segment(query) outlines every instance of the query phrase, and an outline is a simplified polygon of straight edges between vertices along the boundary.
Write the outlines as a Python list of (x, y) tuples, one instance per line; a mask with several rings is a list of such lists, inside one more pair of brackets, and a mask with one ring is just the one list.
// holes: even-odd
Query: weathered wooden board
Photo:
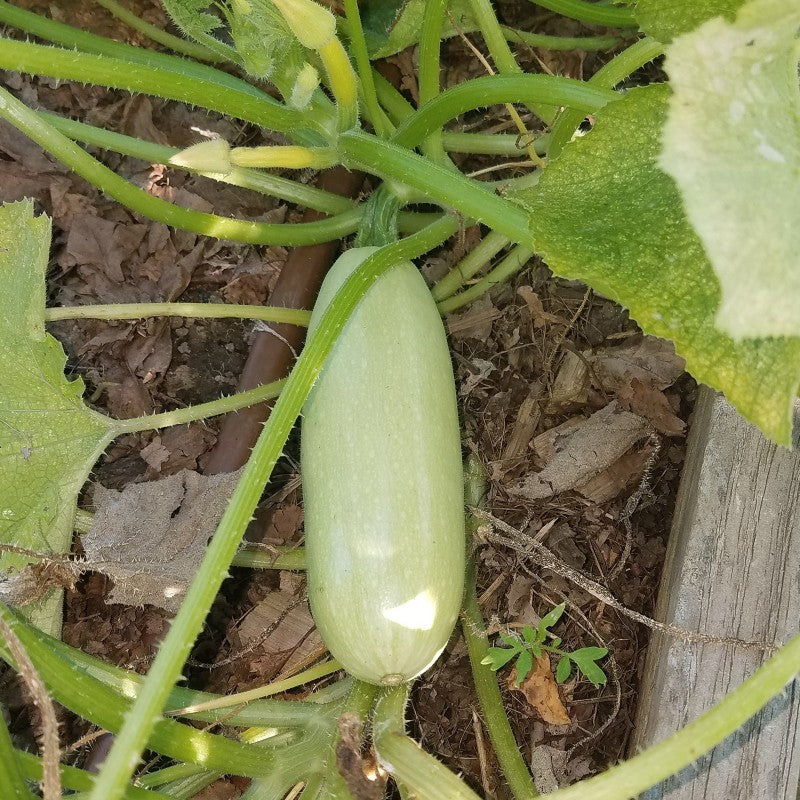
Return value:
[[(782, 643), (800, 630), (800, 451), (775, 447), (745, 421), (720, 397), (703, 387), (698, 400), (655, 617), (685, 628), (718, 636)], [(800, 774), (800, 688), (796, 681), (746, 726), (693, 766), (642, 796), (649, 800), (798, 800), (798, 778)], [(663, 739), (699, 715), (755, 671), (767, 656), (757, 651), (718, 645), (689, 643), (654, 634), (645, 669), (632, 753)], [(795, 449), (798, 445), (800, 406), (795, 407)]]

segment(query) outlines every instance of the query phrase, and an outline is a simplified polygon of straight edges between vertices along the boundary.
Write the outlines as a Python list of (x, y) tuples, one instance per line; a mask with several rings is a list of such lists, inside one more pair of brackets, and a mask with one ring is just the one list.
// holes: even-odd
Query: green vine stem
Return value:
[[(489, 649), (483, 618), (477, 601), (474, 559), (470, 559), (467, 571), (465, 597), (461, 621), (461, 625), (468, 652), (473, 679), (484, 723), (501, 769), (515, 800), (526, 800), (539, 796), (531, 778), (530, 772), (521, 755), (505, 711), (495, 672), (482, 662)], [(481, 507), (485, 503), (486, 487), (486, 474), (481, 462), (471, 453), (467, 458), (465, 466), (465, 497), (467, 508)], [(467, 534), (471, 539), (481, 521), (470, 512), (467, 516), (466, 524)], [(468, 541), (468, 550), (472, 551), (472, 542)]]
[(337, 146), (341, 156), (348, 166), (364, 169), (392, 183), (397, 183), (399, 193), (405, 187), (431, 197), (446, 207), (458, 208), (459, 212), (466, 216), (483, 222), (511, 239), (528, 239), (528, 214), (522, 207), (496, 195), (493, 191), (453, 170), (431, 162), (401, 146), (378, 139), (360, 131), (350, 131), (340, 135)]
[(302, 352), (255, 446), (198, 571), (152, 665), (147, 677), (103, 766), (92, 794), (92, 800), (118, 800), (157, 722), (191, 648), (231, 563), (260, 496), (305, 400), (346, 320), (370, 285), (394, 265), (432, 249), (453, 233), (459, 225), (455, 218), (447, 217), (400, 242), (383, 248), (372, 255), (348, 278), (322, 318), (319, 327)]
[(509, 238), (491, 230), (474, 248), (431, 288), (431, 293), (435, 301), (441, 301), (451, 296), (467, 281), (471, 278), (496, 256), (509, 242)]
[(620, 38), (615, 36), (595, 36), (573, 37), (556, 36), (534, 33), (510, 27), (502, 26), (502, 33), (508, 41), (514, 43), (521, 43), (534, 48), (562, 51), (582, 50), (586, 52), (608, 50), (620, 43)]
[(417, 146), (431, 133), (459, 115), (479, 107), (503, 103), (542, 104), (553, 107), (569, 106), (587, 113), (596, 111), (608, 102), (617, 99), (618, 95), (612, 91), (573, 79), (555, 76), (534, 74), (486, 76), (467, 81), (443, 92), (402, 122), (392, 138), (393, 142), (408, 148)]
[(628, 800), (680, 771), (729, 736), (762, 708), (800, 673), (800, 636), (797, 636), (779, 650), (747, 680), (697, 719), (662, 742), (649, 748), (642, 753), (594, 777), (548, 795), (548, 800), (586, 800), (587, 796), (595, 800)]
[[(619, 53), (593, 75), (586, 84), (610, 89), (624, 80), (641, 67), (661, 55), (665, 45), (649, 37), (645, 37)], [(557, 156), (569, 140), (584, 117), (579, 109), (567, 108), (560, 115), (552, 129), (548, 154), (549, 158)]]
[(75, 319), (131, 320), (152, 317), (179, 317), (213, 319), (230, 318), (259, 320), (265, 322), (283, 323), (307, 327), (310, 320), (310, 311), (279, 307), (214, 303), (194, 303), (188, 302), (168, 303), (103, 304), (56, 307), (46, 308), (44, 314), (45, 322)]
[(4, 0), (0, 0), (0, 22), (73, 50), (109, 56), (122, 61), (149, 66), (194, 77), (242, 92), (259, 99), (266, 98), (268, 102), (275, 102), (266, 93), (235, 76), (214, 68), (172, 55), (115, 41), (45, 17), (18, 7)]
[[(83, 671), (70, 669), (60, 656), (29, 628), (5, 604), (0, 604), (0, 615), (18, 636), (44, 681), (49, 693), (59, 702), (104, 729), (114, 732), (122, 727), (129, 701)], [(275, 754), (237, 742), (222, 736), (201, 731), (177, 721), (159, 718), (154, 720), (147, 733), (149, 744), (155, 750), (178, 760), (201, 764), (206, 767), (246, 775), (264, 774), (276, 765)], [(7, 662), (13, 665), (13, 660), (4, 645), (0, 643), (0, 653)], [(120, 788), (124, 790), (127, 778)]]
[[(199, 171), (170, 164), (171, 168), (202, 175), (224, 183), (248, 189), (331, 215), (345, 212), (353, 208), (352, 200), (263, 170), (231, 166), (229, 172), (223, 174)], [(182, 151), (178, 148), (170, 147), (72, 120), (47, 112), (36, 112), (43, 121), (71, 139), (151, 163), (169, 164), (171, 158)]]
[(267, 95), (255, 96), (250, 92), (215, 82), (184, 71), (180, 72), (140, 63), (131, 69), (132, 62), (111, 57), (18, 41), (0, 37), (0, 68), (61, 79), (87, 83), (180, 101), (251, 122), (259, 126), (282, 132), (295, 132), (311, 127), (324, 128), (305, 115), (284, 106)]
[[(418, 82), (419, 104), (423, 105), (437, 96), (440, 91), (440, 62), (441, 36), (444, 16), (447, 6), (447, 0), (429, 0), (425, 4), (419, 44), (418, 69)], [(421, 145), (422, 152), (434, 161), (447, 165), (449, 161), (443, 147), (441, 128), (431, 133)]]
[(508, 255), (493, 269), (471, 287), (438, 303), (439, 313), (446, 314), (451, 313), (476, 299), (493, 288), (508, 281), (512, 276), (521, 270), (535, 253), (534, 249), (519, 245), (510, 251)]
[[(358, 208), (330, 218), (314, 222), (291, 224), (274, 224), (243, 221), (187, 209), (170, 203), (152, 195), (120, 177), (41, 119), (41, 118), (0, 86), (0, 116), (9, 122), (79, 175), (130, 209), (170, 226), (214, 237), (255, 244), (266, 244), (292, 246), (321, 243), (346, 236), (357, 228), (361, 212)], [(5, 50), (0, 46), (0, 61)]]
[(631, 9), (595, 3), (584, 0), (531, 0), (537, 5), (576, 20), (602, 26), (621, 28), (634, 28), (638, 26)]
[(144, 20), (115, 0), (94, 0), (96, 2), (130, 27), (155, 42), (173, 51), (201, 61), (220, 63), (222, 59), (203, 45), (175, 36), (162, 29)]
[(179, 716), (217, 709), (234, 707), (241, 704), (246, 704), (258, 699), (264, 698), (285, 692), (310, 682), (330, 675), (342, 669), (341, 665), (333, 658), (283, 680), (278, 680), (262, 686), (243, 692), (224, 696), (168, 712), (174, 716)]
[(405, 735), (404, 712), (408, 694), (408, 686), (399, 686), (384, 691), (376, 705), (373, 721), (373, 742), (379, 762), (408, 792), (410, 796), (425, 800), (480, 800), (476, 794), (459, 778), (429, 754), (423, 750), (409, 737)]
[(110, 436), (114, 438), (127, 434), (158, 429), (176, 425), (187, 424), (234, 411), (278, 397), (288, 380), (282, 379), (198, 405), (177, 409), (148, 416), (117, 420), (111, 420), (111, 429)]
[[(496, 67), (501, 75), (511, 75), (522, 74), (522, 69), (518, 64), (508, 44), (504, 33), (498, 21), (490, 0), (469, 0), (470, 8)], [(538, 101), (520, 101), (525, 102), (531, 112), (549, 125), (553, 122), (558, 109)]]
[[(188, 778), (193, 777), (201, 773), (209, 772), (203, 768), (193, 764), (182, 764), (173, 765), (141, 775), (137, 776), (137, 785), (149, 789), (163, 787)], [(216, 779), (217, 773), (211, 773)]]
[[(93, 787), (94, 775), (82, 769), (62, 764), (59, 768), (63, 788), (78, 792), (88, 791)], [(32, 781), (40, 781), (42, 776), (42, 763), (40, 758), (30, 753), (16, 749), (15, 753), (25, 777)], [(174, 796), (169, 796), (159, 792), (149, 791), (143, 788), (127, 786), (124, 796), (125, 800), (175, 800)], [(29, 794), (22, 796), (27, 800), (34, 800), (34, 795)], [(71, 793), (70, 800), (83, 796)], [(17, 800), (17, 797), (12, 795), (7, 800)], [(1, 784), (5, 788), (6, 784)]]
[[(270, 726), (283, 729), (303, 728), (313, 725), (328, 703), (332, 713), (338, 713), (336, 702), (350, 692), (351, 684), (350, 679), (343, 679), (330, 687), (314, 692), (308, 700), (255, 700), (246, 705), (222, 710), (211, 709), (183, 715), (188, 718), (210, 723), (224, 722), (231, 726)], [(137, 696), (145, 678), (137, 673), (114, 666), (49, 636), (28, 623), (21, 623), (27, 625), (26, 641), (37, 640), (42, 644), (34, 654), (34, 662), (47, 680), (53, 670), (85, 674), (113, 693), (121, 701), (126, 698), (130, 700)], [(225, 699), (225, 696), (175, 686), (168, 697), (168, 708), (185, 708)], [(48, 653), (51, 657), (44, 661), (37, 657), (36, 653)]]
[(344, 0), (344, 4), (351, 49), (355, 59), (360, 85), (361, 94), (367, 115), (377, 135), (382, 138), (386, 138), (393, 132), (394, 127), (379, 104), (374, 83), (371, 64), (363, 29), (357, 0)]
[[(0, 707), (0, 786), (6, 794), (7, 800), (34, 800), (34, 796), (28, 788), (20, 760), (14, 749), (11, 737), (4, 716), (2, 707)], [(36, 779), (42, 779), (42, 770)]]
[[(509, 156), (520, 156), (524, 154), (523, 144), (520, 136), (511, 134), (493, 134), (450, 132), (443, 132), (443, 144), (446, 150), (452, 152)], [(536, 152), (540, 156), (546, 154), (549, 140), (549, 134), (535, 134), (532, 138), (532, 143)]]

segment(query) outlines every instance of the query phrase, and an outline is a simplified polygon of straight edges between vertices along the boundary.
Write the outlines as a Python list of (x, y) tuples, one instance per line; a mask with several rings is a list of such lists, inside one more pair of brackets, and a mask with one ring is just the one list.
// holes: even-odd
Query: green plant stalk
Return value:
[[(3, 798), (9, 800), (34, 800), (34, 796), (28, 787), (20, 758), (14, 748), (5, 720), (2, 707), (0, 707), (0, 785), (4, 792)], [(41, 778), (41, 771), (37, 779)]]
[[(524, 154), (520, 136), (512, 134), (493, 134), (450, 132), (443, 132), (443, 144), (446, 150), (452, 152), (508, 156), (520, 156)], [(549, 138), (549, 134), (537, 134), (532, 142), (537, 155), (546, 155)]]
[[(72, 766), (61, 764), (59, 768), (63, 788), (79, 792), (91, 789), (94, 778), (93, 774)], [(39, 757), (21, 750), (16, 750), (15, 755), (21, 765), (24, 775), (28, 780), (35, 781), (41, 780), (42, 774), (42, 763)], [(124, 796), (125, 800), (174, 800), (174, 797), (157, 792), (147, 790), (143, 788), (127, 786)], [(34, 795), (26, 794), (24, 800), (33, 800)], [(6, 800), (16, 800), (16, 796), (9, 796)], [(69, 794), (70, 800), (80, 795)], [(3, 783), (1, 787), (6, 788), (7, 784)]]
[(495, 672), (481, 661), (488, 654), (489, 646), (475, 591), (474, 564), (468, 568), (466, 593), (462, 621), (462, 630), (467, 646), (473, 679), (481, 710), (482, 717), (502, 772), (515, 800), (525, 800), (539, 795), (532, 781), (530, 773), (521, 755), (505, 711)]
[(115, 438), (125, 434), (160, 429), (166, 427), (190, 423), (237, 410), (278, 397), (286, 384), (286, 379), (282, 379), (211, 401), (193, 406), (141, 417), (117, 420), (111, 420), (111, 437)]
[(0, 22), (12, 26), (43, 39), (62, 45), (68, 49), (108, 56), (126, 62), (155, 67), (197, 78), (249, 94), (255, 98), (266, 98), (268, 102), (275, 102), (269, 95), (237, 77), (217, 69), (185, 59), (116, 41), (55, 21), (13, 5), (5, 0), (0, 0)]
[(278, 547), (274, 554), (267, 551), (250, 549), (246, 547), (238, 551), (232, 562), (233, 566), (249, 568), (286, 570), (299, 571), (305, 570), (306, 566), (305, 553), (303, 547)]
[(404, 712), (409, 686), (399, 686), (384, 691), (376, 705), (373, 721), (373, 742), (378, 761), (398, 782), (402, 783), (409, 795), (424, 800), (480, 800), (476, 794), (459, 778), (433, 757), (421, 749), (412, 739), (405, 735)]
[(594, 36), (574, 37), (554, 36), (529, 32), (505, 26), (500, 26), (507, 41), (514, 43), (521, 43), (536, 48), (557, 51), (563, 51), (582, 50), (586, 52), (611, 49), (621, 42), (620, 38), (616, 36)]
[[(146, 774), (137, 776), (137, 785), (147, 789), (153, 789), (164, 786), (189, 777), (193, 777), (201, 773), (208, 772), (204, 768), (193, 764), (185, 764), (181, 763), (172, 765)], [(216, 780), (220, 773), (211, 773)]]
[[(515, 800), (525, 800), (539, 796), (531, 778), (530, 772), (521, 755), (505, 711), (495, 672), (481, 662), (489, 650), (484, 623), (477, 600), (474, 559), (470, 559), (467, 570), (465, 596), (461, 620), (461, 625), (468, 652), (473, 679), (483, 720), (502, 772)], [(476, 456), (469, 454), (465, 464), (465, 502), (468, 509), (485, 505), (487, 487), (485, 470)], [(467, 544), (468, 550), (472, 550), (472, 537), (482, 522), (471, 512), (466, 516)]]
[(416, 147), (431, 133), (459, 115), (476, 108), (503, 103), (542, 103), (552, 107), (570, 106), (586, 113), (598, 111), (602, 106), (618, 97), (614, 92), (576, 80), (548, 75), (521, 74), (517, 75), (487, 76), (467, 81), (443, 92), (401, 123), (391, 141), (407, 148)]
[(763, 707), (800, 673), (800, 635), (785, 645), (749, 678), (696, 720), (662, 742), (649, 748), (642, 753), (594, 777), (547, 795), (548, 800), (585, 800), (588, 796), (594, 800), (626, 800), (637, 795), (683, 769), (734, 732)]
[[(663, 53), (664, 45), (649, 37), (645, 37), (619, 53), (592, 76), (586, 84), (610, 89), (624, 80), (637, 70)], [(566, 108), (559, 116), (552, 130), (548, 152), (550, 158), (558, 155), (585, 117), (578, 109)]]
[(241, 704), (246, 704), (255, 700), (268, 697), (285, 692), (297, 687), (332, 674), (342, 669), (341, 665), (333, 658), (285, 679), (274, 681), (268, 684), (243, 692), (224, 696), (188, 707), (184, 707), (177, 712), (168, 712), (170, 713), (189, 714), (223, 708), (229, 708)]
[[(15, 632), (36, 666), (49, 692), (56, 700), (100, 727), (115, 733), (122, 726), (130, 700), (119, 695), (85, 672), (71, 669), (58, 654), (48, 647), (44, 639), (34, 633), (35, 629), (21, 622), (20, 618), (5, 605), (0, 603), (0, 615)], [(181, 761), (197, 763), (209, 768), (246, 775), (263, 775), (276, 765), (276, 756), (263, 748), (245, 745), (222, 736), (198, 730), (188, 725), (159, 717), (154, 720), (148, 731), (148, 744), (152, 749)], [(13, 664), (13, 659), (1, 643), (0, 652), (8, 663)], [(119, 789), (121, 798), (128, 779)], [(136, 765), (138, 760), (131, 765), (131, 772)]]
[(344, 5), (350, 42), (350, 46), (354, 56), (360, 84), (361, 94), (365, 106), (367, 118), (371, 121), (376, 134), (381, 138), (387, 138), (393, 130), (393, 126), (380, 107), (372, 74), (372, 68), (365, 38), (357, 0), (344, 0)]
[[(360, 212), (357, 208), (325, 220), (291, 225), (260, 223), (237, 220), (183, 208), (153, 196), (120, 177), (42, 120), (37, 115), (0, 86), (0, 116), (9, 122), (79, 175), (122, 204), (152, 219), (174, 227), (214, 237), (255, 244), (279, 244), (287, 246), (314, 244), (341, 238), (357, 229)], [(4, 51), (0, 46), (0, 61)]]
[(383, 248), (368, 258), (346, 282), (324, 315), (317, 330), (302, 352), (255, 446), (198, 571), (152, 665), (147, 677), (103, 766), (92, 794), (92, 800), (117, 800), (136, 765), (172, 689), (237, 550), (259, 498), (306, 398), (344, 324), (370, 285), (382, 274), (396, 264), (430, 250), (454, 232), (458, 225), (456, 218), (448, 217), (398, 243)]
[[(328, 214), (343, 213), (353, 208), (353, 203), (347, 198), (264, 171), (234, 166), (225, 174), (198, 171), (181, 166), (169, 165), (173, 169), (178, 169), (208, 177), (221, 182), (255, 191)], [(138, 159), (150, 163), (168, 164), (172, 157), (180, 152), (180, 148), (174, 148), (107, 130), (46, 112), (36, 112), (43, 121), (71, 139)]]
[(200, 61), (206, 61), (216, 63), (223, 61), (220, 57), (202, 45), (173, 35), (162, 29), (147, 22), (114, 0), (94, 0), (119, 19), (135, 30), (157, 43), (162, 45), (175, 52)]
[[(341, 694), (349, 689), (349, 681), (343, 679), (333, 686), (314, 693), (311, 700), (302, 701), (260, 700), (252, 702), (245, 707), (222, 711), (214, 710), (185, 715), (189, 718), (211, 723), (223, 722), (230, 726), (254, 726), (292, 729), (310, 727), (323, 713), (336, 713)], [(65, 671), (68, 676), (76, 672), (84, 673), (114, 693), (118, 698), (131, 700), (136, 697), (145, 678), (139, 674), (110, 664), (70, 646), (60, 640), (50, 636), (26, 622), (20, 622), (27, 626), (27, 635), (41, 642), (42, 650), (52, 656), (44, 665), (47, 669)], [(224, 696), (194, 690), (183, 687), (175, 687), (168, 698), (168, 705), (173, 708), (182, 708), (220, 699)], [(325, 704), (330, 704), (330, 709), (325, 708)], [(38, 666), (42, 667), (42, 663), (37, 661)]]
[(510, 239), (529, 239), (527, 212), (521, 207), (498, 196), (489, 189), (453, 170), (435, 164), (403, 147), (381, 140), (359, 131), (352, 131), (339, 135), (338, 150), (343, 160), (348, 166), (362, 169), (431, 197), (446, 207), (457, 208), (463, 215), (485, 223)]
[(535, 253), (533, 249), (522, 245), (518, 245), (510, 251), (508, 255), (492, 270), (471, 287), (438, 303), (439, 312), (443, 314), (451, 313), (476, 299), (493, 288), (508, 281), (513, 275), (520, 271)]
[(392, 84), (375, 69), (373, 68), (372, 75), (375, 86), (378, 99), (382, 106), (386, 111), (391, 121), (396, 124), (406, 119), (415, 113), (415, 109)]
[[(444, 16), (447, 6), (447, 0), (427, 0), (425, 6), (419, 42), (418, 71), (418, 86), (420, 107), (440, 94), (440, 62), (441, 36)], [(422, 152), (434, 161), (446, 165), (450, 162), (443, 148), (441, 128), (431, 133), (421, 145)]]
[(0, 68), (20, 71), (26, 73), (93, 84), (180, 101), (251, 122), (262, 127), (286, 133), (312, 127), (325, 128), (302, 113), (284, 106), (263, 93), (257, 97), (249, 92), (207, 80), (194, 75), (139, 63), (132, 69), (132, 62), (111, 57), (18, 41), (0, 37)]
[[(471, 10), (497, 69), (501, 75), (522, 74), (522, 70), (509, 47), (504, 33), (496, 16), (490, 0), (469, 0)], [(531, 112), (549, 125), (553, 122), (557, 109), (535, 101), (526, 103)]]
[(49, 322), (71, 319), (131, 320), (152, 317), (180, 317), (210, 319), (232, 318), (249, 319), (307, 327), (310, 320), (310, 311), (289, 308), (236, 304), (180, 302), (182, 303), (155, 303), (103, 304), (45, 308), (44, 321)]
[(435, 301), (442, 301), (453, 294), (497, 255), (509, 242), (509, 238), (491, 230), (474, 248), (431, 288), (431, 293)]
[(592, 24), (620, 28), (636, 28), (638, 25), (630, 8), (626, 8), (604, 5), (583, 0), (531, 0), (537, 5), (573, 19)]

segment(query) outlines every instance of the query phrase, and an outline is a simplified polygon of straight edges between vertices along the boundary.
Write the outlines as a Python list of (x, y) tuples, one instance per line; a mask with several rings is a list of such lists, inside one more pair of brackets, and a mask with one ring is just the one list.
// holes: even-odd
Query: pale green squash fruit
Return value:
[[(425, 282), (413, 264), (406, 261), (379, 279), (368, 291), (345, 326), (303, 410), (301, 449), (309, 599), (318, 630), (334, 657), (356, 678), (379, 685), (395, 685), (415, 678), (437, 659), (453, 630), (461, 605), (465, 563), (464, 505), (459, 426), (453, 372), (442, 321)], [(325, 280), (311, 319), (310, 334), (341, 284), (375, 248), (358, 248), (341, 255)]]

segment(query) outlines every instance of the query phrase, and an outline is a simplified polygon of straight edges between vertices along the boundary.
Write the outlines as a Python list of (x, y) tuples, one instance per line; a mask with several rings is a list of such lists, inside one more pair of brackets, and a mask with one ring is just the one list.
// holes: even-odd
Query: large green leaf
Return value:
[(668, 43), (675, 37), (695, 29), (707, 20), (721, 16), (731, 19), (745, 0), (639, 0), (635, 8), (634, 15), (642, 31), (661, 42)]
[[(70, 543), (76, 498), (91, 468), (109, 441), (112, 421), (87, 408), (82, 401), (84, 386), (80, 378), (70, 381), (64, 376), (65, 355), (59, 343), (44, 330), (45, 278), (50, 240), (50, 220), (44, 216), (35, 217), (31, 200), (0, 206), (0, 372), (3, 376), (0, 395), (0, 542), (45, 553), (66, 551)], [(29, 562), (28, 557), (0, 551), (0, 572), (10, 574)]]
[(663, 135), (663, 150), (658, 164), (677, 182), (690, 221), (702, 241), (721, 286), (722, 298), (716, 319), (718, 327), (736, 339), (771, 336), (800, 336), (800, 97), (797, 80), (797, 31), (800, 26), (800, 3), (795, 0), (751, 0), (742, 7), (734, 23), (721, 18), (712, 19), (693, 32), (677, 38), (667, 50), (666, 67), (673, 91)]
[(724, 392), (741, 413), (779, 443), (790, 444), (792, 402), (800, 384), (800, 338), (735, 341), (715, 328), (714, 317), (720, 301), (720, 287), (698, 238), (683, 212), (680, 196), (672, 179), (657, 168), (660, 132), (666, 112), (670, 89), (663, 84), (633, 90), (598, 113), (594, 131), (567, 146), (559, 157), (548, 166), (525, 205), (531, 209), (534, 245), (557, 274), (580, 279), (627, 307), (645, 331), (673, 341), (696, 379)]

